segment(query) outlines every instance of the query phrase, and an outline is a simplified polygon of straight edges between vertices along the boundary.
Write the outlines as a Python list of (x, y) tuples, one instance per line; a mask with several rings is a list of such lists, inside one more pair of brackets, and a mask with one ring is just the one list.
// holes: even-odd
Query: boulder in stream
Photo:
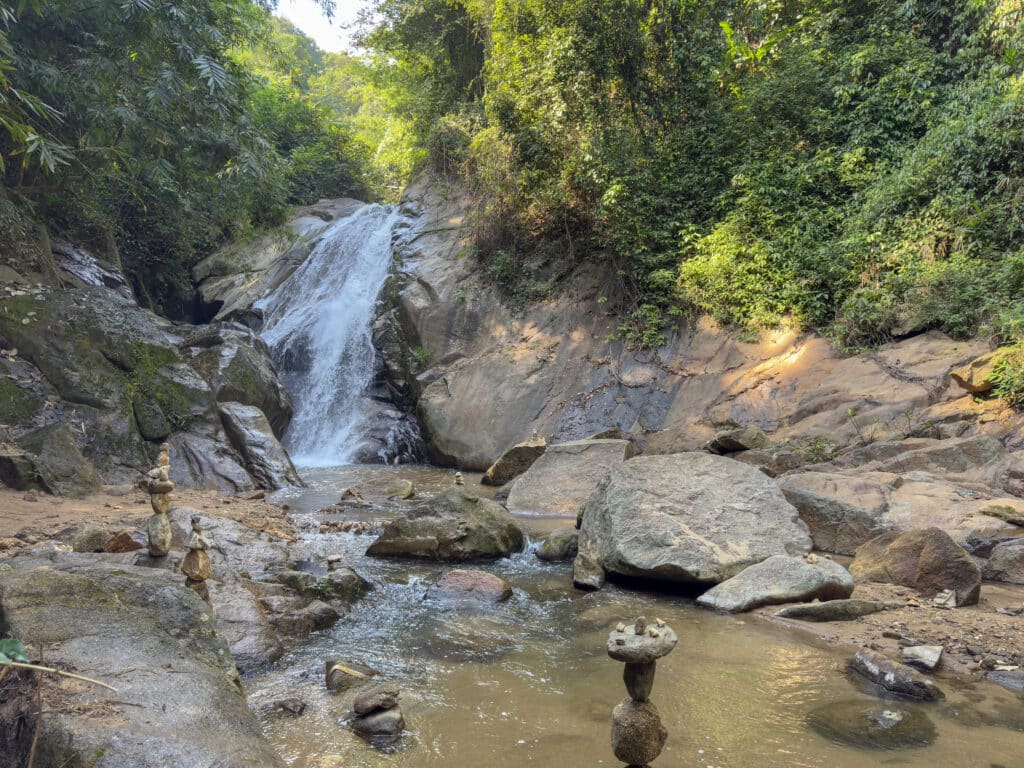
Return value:
[(848, 598), (852, 593), (854, 586), (853, 578), (844, 567), (826, 558), (805, 558), (776, 555), (745, 569), (732, 578), (720, 583), (699, 597), (696, 602), (703, 607), (726, 612), (744, 612), (761, 606), (816, 599), (824, 601)]
[(578, 542), (579, 532), (574, 527), (565, 526), (557, 528), (547, 535), (535, 550), (535, 554), (538, 559), (547, 562), (573, 561), (578, 553)]
[(858, 673), (891, 695), (928, 701), (945, 699), (944, 693), (934, 682), (909, 666), (894, 661), (880, 653), (867, 649), (861, 649), (851, 660), (849, 664), (851, 670)]
[(419, 503), (408, 511), (405, 516), (394, 520), (367, 550), (366, 555), (381, 557), (405, 557), (457, 562), (505, 557), (522, 550), (524, 543), (523, 533), (508, 512), (499, 503), (471, 495), (462, 489), (454, 488), (436, 497)]
[(942, 530), (934, 527), (902, 533), (892, 532), (880, 535), (858, 548), (850, 570), (856, 580), (897, 584), (916, 589), (926, 597), (932, 597), (943, 590), (951, 589), (956, 591), (956, 606), (971, 605), (978, 603), (981, 584), (981, 570), (968, 553)]
[(596, 439), (569, 442), (547, 446), (545, 452), (522, 474), (514, 481), (508, 497), (508, 509), (515, 514), (575, 518), (602, 477), (611, 469), (634, 455), (633, 444), (627, 440)]
[[(811, 540), (794, 507), (787, 502), (773, 480), (751, 466), (723, 457), (697, 452), (655, 456), (639, 456), (614, 467), (599, 483), (584, 511), (577, 559), (597, 563), (605, 572), (681, 584), (712, 584), (727, 580), (748, 567), (775, 555), (798, 556), (810, 551)], [(592, 573), (585, 581), (576, 578), (577, 583), (597, 587)]]

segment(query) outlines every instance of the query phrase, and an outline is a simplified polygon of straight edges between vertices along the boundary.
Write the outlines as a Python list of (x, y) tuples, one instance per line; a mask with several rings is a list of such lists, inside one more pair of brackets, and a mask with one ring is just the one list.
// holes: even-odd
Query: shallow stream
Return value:
[[(451, 566), (365, 558), (363, 552), (372, 539), (350, 533), (324, 534), (344, 561), (377, 587), (332, 629), (316, 635), (261, 675), (246, 680), (251, 705), (262, 714), (266, 733), (288, 764), (296, 768), (420, 767), (477, 768), (616, 766), (609, 742), (611, 708), (625, 697), (621, 665), (608, 658), (604, 649), (609, 628), (640, 615), (665, 619), (680, 636), (675, 651), (659, 662), (652, 696), (670, 736), (656, 767), (695, 768), (863, 768), (867, 766), (905, 766), (909, 768), (1021, 768), (1024, 764), (1024, 699), (1000, 687), (941, 679), (948, 701), (928, 706), (891, 701), (892, 708), (925, 712), (938, 733), (931, 746), (885, 750), (839, 745), (807, 726), (808, 714), (825, 704), (847, 700), (878, 702), (843, 671), (848, 655), (749, 617), (720, 616), (695, 608), (686, 597), (635, 592), (611, 586), (593, 594), (573, 590), (569, 564), (544, 565), (530, 551), (480, 568), (505, 578), (515, 589), (511, 600), (487, 611), (463, 613), (423, 599), (428, 586)], [(323, 662), (332, 657), (365, 664), (381, 672), (376, 680), (399, 683), (408, 733), (388, 752), (377, 751), (337, 722), (350, 708), (352, 693), (329, 694), (323, 684)], [(309, 487), (280, 492), (273, 501), (287, 502), (299, 518), (336, 502), (343, 488), (357, 487), (376, 509), (348, 516), (379, 519), (400, 513), (401, 505), (384, 500), (386, 484), (398, 477), (412, 479), (422, 496), (451, 486), (452, 472), (428, 468), (351, 466), (305, 471)], [(308, 704), (300, 718), (272, 713), (273, 701), (296, 696)], [(534, 538), (565, 521), (522, 520)], [(489, 493), (467, 474), (467, 487)]]

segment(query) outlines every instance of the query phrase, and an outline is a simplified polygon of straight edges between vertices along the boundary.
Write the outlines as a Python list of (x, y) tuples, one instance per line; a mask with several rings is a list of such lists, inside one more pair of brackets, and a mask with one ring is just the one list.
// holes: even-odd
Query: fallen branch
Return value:
[(62, 676), (87, 682), (106, 688), (117, 693), (117, 689), (103, 682), (87, 677), (66, 672), (53, 668), (29, 663), (13, 662), (0, 662), (0, 666), (30, 669), (57, 674)]

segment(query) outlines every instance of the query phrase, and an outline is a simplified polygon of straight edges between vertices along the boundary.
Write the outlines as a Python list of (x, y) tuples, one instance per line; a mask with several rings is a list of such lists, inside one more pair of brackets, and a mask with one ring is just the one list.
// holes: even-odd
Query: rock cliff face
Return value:
[(55, 278), (37, 283), (13, 272), (0, 288), (0, 442), (0, 481), (17, 488), (35, 487), (66, 495), (82, 495), (96, 490), (100, 483), (133, 482), (151, 463), (161, 442), (170, 442), (176, 483), (234, 491), (285, 485), (297, 479), (289, 464), (276, 473), (252, 458), (253, 435), (240, 437), (223, 426), (219, 404), (249, 407), (262, 413), (260, 442), (272, 453), (284, 453), (278, 442), (292, 416), (292, 404), (279, 382), (266, 345), (244, 324), (221, 320), (202, 326), (173, 323), (137, 305), (118, 269), (66, 244), (54, 245)]
[[(752, 341), (705, 318), (689, 319), (670, 329), (665, 346), (639, 352), (614, 339), (619, 321), (606, 313), (607, 271), (601, 264), (581, 265), (560, 281), (550, 297), (516, 314), (502, 301), (492, 281), (468, 253), (470, 203), (459, 191), (426, 179), (407, 191), (405, 205), (420, 216), (400, 250), (401, 263), (377, 326), (376, 341), (383, 353), (394, 391), (410, 392), (436, 461), (483, 471), (507, 448), (530, 437), (534, 428), (553, 442), (566, 442), (616, 426), (645, 453), (667, 453), (700, 448), (721, 429), (755, 426), (788, 451), (784, 469), (829, 458), (837, 449), (886, 439), (991, 434), (1017, 448), (1020, 420), (997, 401), (978, 402), (951, 379), (950, 372), (989, 351), (983, 341), (956, 341), (936, 331), (897, 341), (869, 353), (847, 357), (821, 337), (779, 329)], [(754, 463), (771, 464), (771, 451), (759, 451)]]

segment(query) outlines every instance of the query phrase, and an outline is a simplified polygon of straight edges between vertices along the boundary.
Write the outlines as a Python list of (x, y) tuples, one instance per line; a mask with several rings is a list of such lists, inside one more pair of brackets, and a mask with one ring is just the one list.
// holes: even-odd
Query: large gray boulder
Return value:
[(824, 601), (847, 598), (851, 595), (854, 587), (853, 578), (844, 567), (826, 558), (814, 558), (813, 562), (800, 557), (776, 555), (745, 569), (737, 575), (717, 585), (699, 597), (697, 603), (703, 607), (726, 612), (743, 612), (762, 606), (817, 599)]
[(514, 514), (574, 518), (593, 492), (601, 478), (611, 469), (633, 456), (634, 450), (629, 440), (592, 439), (549, 445), (544, 453), (521, 475), (515, 480), (508, 497), (508, 508)]
[(293, 406), (289, 395), (279, 381), (269, 350), (264, 342), (249, 328), (235, 323), (215, 323), (189, 335), (181, 344), (191, 357), (189, 362), (208, 382), (216, 403), (236, 402), (257, 407), (265, 414), (276, 437), (282, 438), (292, 418)]
[(546, 562), (573, 561), (578, 553), (578, 542), (579, 534), (578, 530), (570, 526), (564, 526), (551, 531), (538, 545), (535, 551), (536, 558)]
[(233, 493), (251, 490), (255, 487), (252, 477), (242, 464), (242, 458), (227, 442), (222, 429), (218, 433), (220, 438), (190, 433), (173, 434), (168, 440), (171, 458), (170, 477), (176, 484), (187, 487), (210, 488)]
[[(579, 545), (580, 557), (600, 565), (605, 571), (625, 576), (649, 578), (673, 583), (710, 584), (726, 581), (748, 567), (775, 555), (798, 556), (810, 551), (811, 539), (795, 508), (787, 502), (773, 481), (754, 467), (723, 457), (698, 452), (659, 456), (639, 456), (612, 469), (599, 483), (584, 510)], [(592, 578), (585, 586), (599, 586)]]
[(28, 433), (18, 440), (18, 445), (29, 454), (38, 481), (48, 492), (71, 497), (83, 497), (101, 490), (102, 480), (92, 465), (83, 457), (69, 428), (62, 424), (52, 424)]
[(303, 482), (286, 451), (276, 438), (264, 413), (257, 407), (240, 403), (229, 402), (220, 404), (219, 409), (225, 431), (232, 444), (245, 461), (247, 470), (262, 488), (276, 489), (288, 486), (302, 486)]
[(1024, 537), (996, 544), (984, 568), (984, 577), (989, 580), (1017, 584), (1024, 584)]
[[(32, 648), (45, 646), (47, 664), (107, 682), (117, 691), (51, 676), (46, 683), (48, 694), (60, 697), (61, 707), (49, 708), (42, 720), (35, 762), (36, 766), (95, 765), (105, 768), (205, 768), (215, 765), (225, 768), (283, 768), (284, 764), (267, 742), (253, 713), (248, 709), (227, 644), (216, 631), (209, 607), (170, 570), (84, 560), (82, 555), (50, 560), (15, 559), (1, 566), (0, 607), (6, 631)], [(25, 694), (22, 725), (17, 717), (0, 719), (0, 766), (26, 765), (34, 730), (35, 698)]]
[(979, 601), (982, 571), (968, 553), (947, 534), (936, 527), (903, 533), (891, 532), (877, 537), (859, 547), (850, 568), (854, 580), (897, 584), (913, 588), (930, 598), (944, 589), (955, 589), (957, 605), (972, 605)]
[(496, 502), (474, 496), (458, 489), (453, 489), (439, 496), (420, 503), (408, 511), (405, 516), (394, 521), (367, 550), (367, 555), (374, 556), (422, 558), (454, 562), (505, 557), (522, 550), (524, 543), (523, 533), (506, 510)]

